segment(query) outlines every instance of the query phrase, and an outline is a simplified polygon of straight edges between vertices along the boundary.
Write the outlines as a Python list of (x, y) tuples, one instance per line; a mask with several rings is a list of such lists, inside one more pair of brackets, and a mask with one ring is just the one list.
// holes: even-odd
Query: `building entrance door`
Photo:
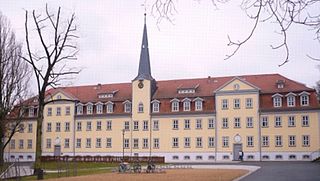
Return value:
[(54, 148), (54, 156), (61, 156), (61, 146), (59, 145), (55, 145)]
[(240, 160), (240, 158), (239, 155), (240, 157), (239, 152), (242, 151), (242, 144), (234, 144), (233, 147), (233, 160)]

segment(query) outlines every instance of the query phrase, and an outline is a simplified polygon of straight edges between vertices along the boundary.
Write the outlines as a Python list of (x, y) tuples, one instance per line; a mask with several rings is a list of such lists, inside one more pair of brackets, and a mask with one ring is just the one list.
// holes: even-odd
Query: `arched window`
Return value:
[(107, 110), (107, 113), (113, 113), (113, 103), (111, 102), (107, 102), (106, 104), (107, 108), (106, 106)]
[(143, 113), (144, 109), (143, 103), (139, 103), (138, 108), (138, 113)]

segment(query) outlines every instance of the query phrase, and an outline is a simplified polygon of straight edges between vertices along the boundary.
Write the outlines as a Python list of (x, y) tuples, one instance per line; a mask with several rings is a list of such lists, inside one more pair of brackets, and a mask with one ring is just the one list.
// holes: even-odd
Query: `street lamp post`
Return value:
[(123, 150), (122, 159), (124, 163), (124, 152), (125, 147), (124, 143), (125, 145), (124, 140), (125, 129), (122, 129), (122, 136), (123, 146)]

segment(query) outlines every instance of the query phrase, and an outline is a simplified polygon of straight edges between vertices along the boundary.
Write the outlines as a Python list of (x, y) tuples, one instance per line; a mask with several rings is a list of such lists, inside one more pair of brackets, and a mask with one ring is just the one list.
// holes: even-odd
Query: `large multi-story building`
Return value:
[[(227, 160), (238, 160), (240, 151), (244, 152), (244, 160), (313, 160), (316, 156), (312, 153), (320, 148), (320, 110), (315, 90), (278, 74), (248, 75), (221, 77), (210, 77), (198, 79), (190, 79), (157, 81), (152, 77), (149, 56), (146, 24), (144, 24), (142, 43), (138, 75), (129, 83), (88, 85), (88, 86), (63, 87), (47, 91), (47, 100), (56, 100), (45, 106), (42, 143), (43, 155), (114, 155), (121, 156), (123, 152), (127, 156), (164, 156), (166, 162), (209, 162)], [(34, 160), (36, 127), (37, 97), (29, 100), (29, 105), (24, 122), (24, 128), (14, 136), (6, 150), (5, 158), (20, 158), (20, 160)]]

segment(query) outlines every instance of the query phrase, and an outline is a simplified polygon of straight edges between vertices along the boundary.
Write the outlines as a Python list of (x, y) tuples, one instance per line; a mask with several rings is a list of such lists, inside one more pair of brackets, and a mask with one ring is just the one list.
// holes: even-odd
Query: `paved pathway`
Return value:
[(315, 163), (309, 162), (244, 162), (240, 164), (251, 165), (260, 166), (261, 168), (255, 172), (244, 178), (240, 180), (242, 181), (320, 181), (320, 164), (319, 162)]

